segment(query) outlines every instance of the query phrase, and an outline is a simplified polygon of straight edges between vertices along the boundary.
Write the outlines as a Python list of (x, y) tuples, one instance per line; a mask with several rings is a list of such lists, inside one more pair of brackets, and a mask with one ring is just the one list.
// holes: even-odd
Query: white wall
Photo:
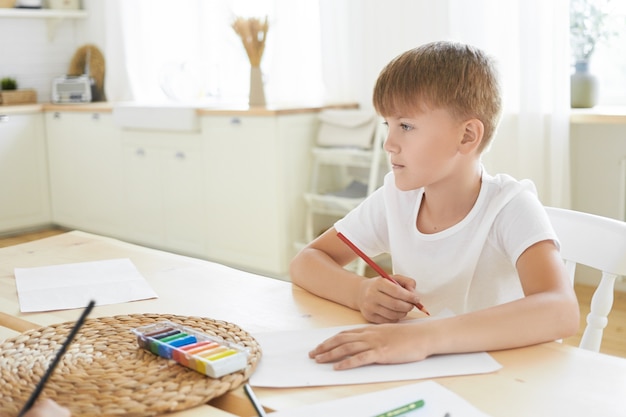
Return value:
[(49, 39), (47, 22), (43, 19), (17, 18), (3, 18), (0, 22), (0, 77), (11, 77), (16, 78), (19, 88), (33, 88), (37, 90), (38, 96), (38, 101), (49, 101), (52, 78), (66, 73), (74, 52), (78, 46), (77, 37), (77, 26), (74, 22), (68, 21), (59, 25), (53, 40)]
[(97, 10), (102, 8), (102, 0), (83, 0), (84, 6), (88, 11), (90, 16), (86, 19), (64, 19), (57, 24), (55, 30), (48, 30), (55, 22), (40, 18), (0, 18), (0, 77), (11, 77), (16, 78), (19, 88), (33, 88), (37, 90), (39, 103), (50, 101), (51, 85), (53, 78), (66, 74), (75, 51), (82, 45), (86, 43), (94, 43), (101, 46), (101, 41), (104, 37), (104, 30)]

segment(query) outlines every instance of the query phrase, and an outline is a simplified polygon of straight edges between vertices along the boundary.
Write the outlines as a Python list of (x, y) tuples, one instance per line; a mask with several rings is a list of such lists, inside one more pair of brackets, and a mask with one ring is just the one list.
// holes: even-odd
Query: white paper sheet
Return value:
[(333, 416), (370, 417), (376, 416), (414, 402), (418, 400), (424, 400), (424, 405), (418, 409), (400, 414), (390, 413), (395, 416), (410, 417), (442, 417), (446, 416), (455, 417), (487, 417), (487, 414), (483, 413), (461, 397), (433, 381), (426, 381), (400, 387), (324, 402), (271, 413), (268, 414), (273, 417), (310, 417)]
[(476, 374), (493, 372), (501, 368), (501, 365), (485, 352), (476, 353), (433, 356), (421, 361), (406, 364), (370, 365), (354, 369), (337, 371), (332, 369), (332, 364), (319, 364), (308, 357), (308, 352), (324, 340), (343, 330), (360, 326), (342, 326), (336, 327), (295, 331), (271, 332), (252, 334), (260, 345), (263, 353), (257, 368), (249, 380), (251, 385), (261, 387), (293, 387), (339, 385), (421, 379), (446, 376)]
[(29, 268), (14, 268), (16, 283), (21, 312), (29, 312), (59, 310), (85, 307), (90, 300), (95, 300), (97, 305), (113, 304), (158, 297), (144, 278), (129, 259), (114, 259), (108, 260)]

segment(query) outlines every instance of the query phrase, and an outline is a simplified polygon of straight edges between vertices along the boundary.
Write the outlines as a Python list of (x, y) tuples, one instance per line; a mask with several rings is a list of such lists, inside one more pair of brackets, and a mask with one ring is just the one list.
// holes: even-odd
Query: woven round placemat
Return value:
[[(73, 416), (148, 416), (187, 409), (207, 402), (239, 386), (247, 380), (254, 370), (261, 356), (260, 346), (246, 331), (231, 323), (207, 318), (160, 314), (135, 314), (87, 319), (63, 357), (42, 391), (41, 398), (51, 398), (70, 409)], [(250, 353), (247, 366), (244, 370), (215, 379), (202, 375), (171, 360), (166, 360), (138, 347), (135, 336), (130, 329), (166, 320), (184, 325), (247, 347)], [(73, 327), (74, 322), (67, 322), (25, 332), (0, 344), (0, 416), (16, 416), (28, 398)]]

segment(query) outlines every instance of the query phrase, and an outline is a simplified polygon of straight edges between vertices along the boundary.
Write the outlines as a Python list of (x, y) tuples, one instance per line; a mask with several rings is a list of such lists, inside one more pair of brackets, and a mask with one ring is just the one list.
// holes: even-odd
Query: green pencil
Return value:
[(392, 410), (390, 410), (381, 414), (376, 415), (375, 417), (393, 417), (400, 416), (414, 410), (421, 408), (425, 404), (424, 400), (417, 400), (417, 401), (407, 404)]

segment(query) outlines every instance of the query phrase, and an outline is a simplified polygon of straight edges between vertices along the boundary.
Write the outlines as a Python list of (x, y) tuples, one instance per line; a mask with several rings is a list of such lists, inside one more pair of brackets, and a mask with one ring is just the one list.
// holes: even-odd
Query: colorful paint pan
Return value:
[(248, 358), (248, 352), (244, 347), (184, 326), (167, 321), (137, 328), (130, 330), (136, 335), (139, 347), (148, 350), (157, 355), (168, 359), (172, 359), (181, 364), (213, 378), (218, 378), (224, 375), (246, 369)]
[(197, 340), (196, 336), (186, 334), (182, 332), (176, 336), (172, 336), (173, 338), (161, 343), (158, 348), (159, 352), (159, 356), (171, 359), (174, 348), (186, 345), (186, 344), (195, 343)]
[(186, 366), (190, 366), (188, 365), (190, 355), (193, 355), (195, 352), (200, 351), (206, 348), (206, 346), (213, 345), (218, 345), (213, 341), (208, 341), (198, 341), (195, 343), (180, 347), (174, 350), (172, 354), (172, 359)]
[(169, 338), (174, 337), (182, 332), (176, 329), (172, 329), (166, 332), (163, 332), (153, 337), (148, 338), (152, 340), (149, 344), (149, 350), (153, 353), (158, 355), (158, 349), (161, 343), (162, 343)]

